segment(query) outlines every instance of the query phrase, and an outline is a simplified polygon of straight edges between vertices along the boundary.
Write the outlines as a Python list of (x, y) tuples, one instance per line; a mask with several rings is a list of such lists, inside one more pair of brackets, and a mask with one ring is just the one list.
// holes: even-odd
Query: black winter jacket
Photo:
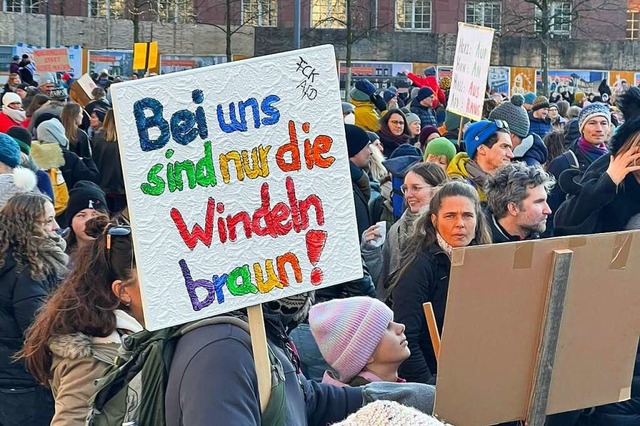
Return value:
[(570, 196), (561, 206), (556, 213), (554, 223), (556, 236), (565, 235), (586, 234), (621, 231), (625, 229), (631, 217), (640, 213), (640, 185), (632, 174), (627, 175), (623, 182), (617, 187), (606, 172), (610, 161), (609, 156), (605, 155), (594, 162), (586, 171), (581, 181), (582, 188), (579, 194)]
[(91, 158), (81, 158), (73, 152), (66, 149), (62, 149), (65, 164), (59, 168), (65, 180), (68, 190), (71, 190), (79, 180), (88, 180), (97, 184), (100, 184), (100, 175), (97, 166)]
[(12, 356), (22, 348), (24, 340), (24, 333), (33, 321), (37, 311), (44, 303), (45, 299), (57, 284), (57, 280), (53, 275), (41, 280), (32, 280), (28, 266), (19, 272), (17, 263), (13, 256), (13, 251), (9, 250), (5, 256), (5, 264), (0, 269), (0, 388), (29, 388), (37, 385), (35, 378), (27, 371), (23, 361), (14, 362)]
[(436, 321), (440, 334), (443, 326), (447, 298), (451, 263), (448, 255), (438, 246), (434, 245), (423, 252), (407, 267), (392, 291), (392, 309), (394, 313), (394, 321), (406, 325), (405, 334), (412, 355), (399, 367), (399, 375), (408, 381), (415, 382), (434, 384), (437, 371), (437, 363), (433, 349), (423, 309), (423, 303), (432, 302)]
[(119, 151), (118, 141), (110, 142), (105, 141), (105, 135), (104, 131), (100, 130), (95, 134), (91, 143), (93, 158), (100, 174), (100, 186), (106, 194), (125, 194), (125, 189), (121, 159)]

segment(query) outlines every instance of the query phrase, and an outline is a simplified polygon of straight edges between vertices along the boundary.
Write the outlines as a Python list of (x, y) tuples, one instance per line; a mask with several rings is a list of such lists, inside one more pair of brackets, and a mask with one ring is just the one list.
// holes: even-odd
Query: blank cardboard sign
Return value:
[(438, 370), (435, 412), (440, 418), (458, 426), (488, 425), (506, 421), (525, 419), (531, 396), (539, 344), (543, 328), (545, 307), (554, 250), (569, 249), (574, 252), (570, 270), (546, 414), (551, 414), (628, 399), (640, 330), (640, 317), (637, 310), (640, 303), (640, 231), (617, 233), (552, 239), (457, 249), (453, 251), (451, 276)]

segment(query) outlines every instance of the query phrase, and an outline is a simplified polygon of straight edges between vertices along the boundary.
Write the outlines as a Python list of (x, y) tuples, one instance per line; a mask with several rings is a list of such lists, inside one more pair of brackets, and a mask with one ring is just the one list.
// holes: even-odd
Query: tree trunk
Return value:
[(347, 33), (346, 46), (346, 56), (345, 60), (346, 64), (345, 89), (345, 101), (349, 101), (350, 97), (349, 95), (351, 87), (351, 66), (352, 52), (353, 36), (351, 18), (351, 0), (346, 0), (346, 29)]
[(552, 31), (549, 12), (549, 6), (548, 1), (544, 0), (542, 3), (543, 8), (541, 12), (542, 20), (540, 39), (541, 43), (541, 49), (540, 56), (541, 54), (542, 87), (542, 95), (549, 97), (549, 80), (548, 76), (549, 66), (549, 48), (551, 32)]
[(133, 31), (133, 35), (134, 43), (140, 42), (140, 34), (139, 36), (140, 30), (140, 9), (139, 0), (136, 0), (134, 3), (133, 10), (131, 14), (132, 15)]
[(232, 44), (231, 38), (232, 34), (231, 25), (231, 0), (226, 0), (226, 39), (226, 52), (227, 62), (232, 62), (232, 47), (231, 42)]

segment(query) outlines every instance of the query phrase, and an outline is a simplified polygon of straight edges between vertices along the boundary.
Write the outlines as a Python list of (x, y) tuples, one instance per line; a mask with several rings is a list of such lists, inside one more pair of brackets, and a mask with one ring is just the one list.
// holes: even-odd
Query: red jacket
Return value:
[(407, 76), (413, 83), (419, 87), (429, 87), (433, 91), (436, 96), (436, 98), (432, 107), (435, 109), (438, 105), (438, 102), (442, 103), (443, 105), (446, 104), (446, 96), (443, 90), (441, 89), (435, 76), (423, 76), (412, 73), (408, 73)]
[(16, 126), (21, 126), (21, 124), (14, 121), (8, 116), (6, 115), (2, 112), (0, 112), (0, 132), (5, 133), (9, 130), (9, 128)]

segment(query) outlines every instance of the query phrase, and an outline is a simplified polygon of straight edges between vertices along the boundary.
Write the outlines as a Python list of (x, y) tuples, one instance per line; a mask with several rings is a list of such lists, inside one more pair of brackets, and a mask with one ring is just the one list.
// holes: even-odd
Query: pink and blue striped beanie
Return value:
[(313, 306), (309, 314), (309, 323), (311, 331), (325, 360), (339, 374), (339, 379), (345, 383), (362, 371), (373, 354), (393, 319), (393, 311), (379, 300), (369, 297), (351, 297), (343, 299), (336, 299)]

